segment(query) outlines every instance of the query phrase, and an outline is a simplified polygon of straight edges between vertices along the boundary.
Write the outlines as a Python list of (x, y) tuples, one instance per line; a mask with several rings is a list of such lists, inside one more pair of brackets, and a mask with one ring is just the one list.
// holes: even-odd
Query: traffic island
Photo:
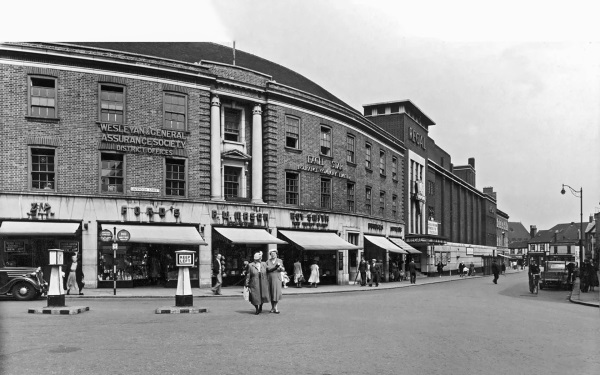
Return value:
[(59, 249), (49, 249), (49, 254), (50, 258), (49, 263), (51, 270), (47, 300), (48, 304), (46, 307), (34, 309), (28, 309), (28, 313), (33, 314), (37, 313), (51, 315), (73, 315), (89, 311), (89, 307), (85, 306), (65, 306), (65, 295), (62, 289), (61, 274), (62, 274), (61, 269), (63, 262), (63, 250)]
[(207, 308), (197, 308), (193, 307), (193, 296), (191, 288), (191, 284), (189, 274), (189, 267), (193, 266), (195, 252), (188, 250), (175, 251), (176, 255), (176, 264), (179, 268), (177, 288), (175, 299), (176, 306), (165, 306), (157, 308), (155, 312), (157, 314), (181, 314), (185, 313), (190, 314), (204, 313), (207, 312)]
[(28, 313), (33, 314), (37, 313), (39, 314), (62, 315), (72, 315), (79, 314), (84, 312), (89, 311), (89, 307), (85, 306), (72, 306), (52, 307), (48, 306), (48, 307), (39, 308), (35, 309), (28, 309)]

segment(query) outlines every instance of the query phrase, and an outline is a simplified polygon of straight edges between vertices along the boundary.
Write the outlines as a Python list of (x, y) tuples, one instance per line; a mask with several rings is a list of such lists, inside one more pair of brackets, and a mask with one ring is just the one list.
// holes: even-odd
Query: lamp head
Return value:
[(564, 185), (565, 184), (563, 184), (561, 192), (562, 195), (564, 195), (566, 191), (565, 192)]

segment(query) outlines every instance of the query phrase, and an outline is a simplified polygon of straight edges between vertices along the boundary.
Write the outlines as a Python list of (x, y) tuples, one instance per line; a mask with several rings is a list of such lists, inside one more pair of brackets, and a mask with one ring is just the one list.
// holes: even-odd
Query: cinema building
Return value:
[(437, 145), (433, 139), (429, 137), (429, 127), (437, 124), (409, 100), (364, 105), (364, 116), (371, 121), (390, 133), (405, 144), (407, 151), (403, 160), (406, 180), (403, 195), (405, 232), (404, 241), (413, 248), (419, 251), (420, 255), (413, 256), (418, 269), (424, 274), (437, 275), (436, 265), (441, 262), (444, 266), (444, 274), (455, 273), (460, 261), (468, 265), (473, 262), (478, 272), (490, 273), (492, 259), (498, 257), (497, 228), (497, 209), (496, 194), (490, 186), (478, 191), (476, 183), (475, 158), (469, 158), (467, 165), (453, 165), (450, 154)]
[[(427, 153), (409, 137), (409, 128), (401, 138), (394, 128), (379, 125), (375, 116), (361, 114), (310, 80), (290, 70), (256, 56), (232, 49), (211, 43), (5, 43), (0, 45), (0, 119), (1, 145), (0, 171), (0, 266), (47, 266), (50, 247), (81, 254), (86, 287), (111, 287), (116, 278), (118, 288), (154, 285), (175, 286), (177, 274), (173, 257), (176, 250), (196, 250), (198, 263), (191, 270), (192, 284), (202, 288), (211, 286), (211, 261), (217, 253), (224, 255), (228, 283), (239, 282), (242, 262), (257, 251), (277, 248), (289, 273), (296, 258), (301, 259), (306, 273), (315, 259), (323, 272), (323, 283), (346, 284), (355, 280), (358, 261), (362, 255), (382, 261), (387, 279), (390, 259), (404, 261), (412, 255), (426, 268), (439, 244), (408, 239), (460, 238), (463, 243), (483, 241), (484, 226), (472, 214), (459, 219), (476, 222), (467, 228), (451, 225), (458, 211), (444, 217), (443, 208), (474, 207), (479, 216), (494, 203), (448, 170), (449, 157), (442, 163), (429, 146)], [(415, 183), (432, 177), (443, 196), (427, 196), (427, 205), (417, 204)], [(441, 223), (436, 234), (426, 228), (433, 220)], [(417, 178), (412, 160), (417, 158), (423, 167)], [(412, 126), (425, 137), (427, 123)], [(428, 204), (438, 211), (427, 212)]]

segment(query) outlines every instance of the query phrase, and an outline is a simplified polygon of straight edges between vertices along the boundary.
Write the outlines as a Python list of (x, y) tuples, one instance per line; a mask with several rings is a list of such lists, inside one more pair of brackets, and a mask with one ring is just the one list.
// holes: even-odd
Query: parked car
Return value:
[(41, 297), (43, 295), (48, 292), (48, 284), (43, 278), (43, 274), (41, 268), (21, 267), (4, 267), (0, 269), (0, 295), (12, 296), (15, 300), (30, 300)]

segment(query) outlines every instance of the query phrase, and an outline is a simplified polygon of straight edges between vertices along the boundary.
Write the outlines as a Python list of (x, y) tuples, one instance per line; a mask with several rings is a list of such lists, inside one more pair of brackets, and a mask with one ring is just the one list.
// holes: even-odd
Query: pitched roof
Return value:
[[(69, 44), (111, 50), (163, 58), (190, 63), (200, 62), (201, 60), (210, 61), (226, 64), (233, 65), (233, 48), (209, 42), (67, 42)], [(235, 49), (235, 65), (269, 75), (277, 82), (309, 93), (336, 103), (354, 111), (354, 109), (317, 84), (292, 70), (273, 62), (246, 52)]]
[(580, 227), (579, 223), (571, 222), (573, 223), (558, 224), (548, 230), (542, 230), (538, 232), (534, 238), (529, 241), (529, 243), (570, 243), (577, 242), (579, 238), (579, 233)]
[(521, 222), (512, 222), (508, 221), (508, 239), (509, 243), (516, 241), (528, 240), (530, 237), (530, 233)]

